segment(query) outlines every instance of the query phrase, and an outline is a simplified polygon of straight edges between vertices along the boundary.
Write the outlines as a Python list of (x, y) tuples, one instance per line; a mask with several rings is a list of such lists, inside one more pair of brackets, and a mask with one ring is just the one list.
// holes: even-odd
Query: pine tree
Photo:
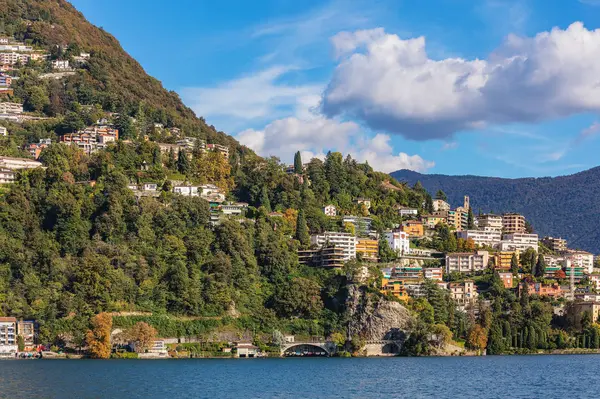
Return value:
[(180, 149), (178, 153), (177, 164), (177, 170), (182, 174), (187, 175), (190, 169), (189, 160), (185, 151), (181, 150)]
[(437, 191), (436, 196), (435, 198), (439, 200), (447, 201), (447, 197), (445, 193), (441, 189)]
[(535, 277), (543, 277), (545, 273), (546, 266), (546, 262), (545, 261), (544, 256), (540, 255), (538, 257), (536, 266), (535, 271)]
[(467, 225), (467, 229), (471, 230), (475, 228), (473, 211), (471, 207), (469, 207), (468, 212)]
[(262, 186), (261, 194), (259, 206), (265, 207), (264, 208), (268, 211), (266, 212), (271, 212), (271, 206), (269, 198), (268, 191), (266, 186)]
[(298, 150), (295, 154), (294, 159), (294, 172), (297, 174), (302, 174), (303, 172), (303, 166), (300, 152)]
[(424, 207), (426, 212), (430, 214), (433, 213), (434, 209), (433, 204), (433, 200), (431, 196), (427, 192), (426, 194), (425, 201), (425, 205)]
[(296, 234), (295, 238), (300, 242), (301, 246), (305, 248), (310, 245), (310, 237), (306, 220), (304, 210), (300, 209), (297, 216), (296, 227)]

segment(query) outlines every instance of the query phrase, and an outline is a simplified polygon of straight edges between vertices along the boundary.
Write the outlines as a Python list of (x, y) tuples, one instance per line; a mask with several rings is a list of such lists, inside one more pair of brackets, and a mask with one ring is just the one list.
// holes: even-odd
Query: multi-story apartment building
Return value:
[(377, 262), (379, 258), (378, 256), (379, 252), (379, 244), (378, 240), (363, 238), (358, 238), (356, 246), (356, 253), (361, 254), (364, 261)]
[(35, 343), (36, 332), (35, 321), (31, 320), (22, 320), (22, 319), (17, 322), (17, 332), (19, 336), (23, 337), (24, 345), (26, 350), (33, 350)]
[(425, 279), (429, 279), (435, 281), (439, 281), (437, 282), (443, 281), (443, 268), (441, 267), (437, 267), (433, 268), (424, 268), (423, 270), (423, 274)]
[(0, 184), (10, 184), (15, 182), (16, 178), (16, 172), (13, 170), (5, 168), (0, 168)]
[(553, 251), (558, 252), (566, 251), (567, 249), (567, 242), (565, 239), (552, 237), (546, 237), (541, 240), (541, 241), (544, 246)]
[(505, 234), (498, 248), (502, 251), (518, 251), (522, 252), (527, 250), (529, 248), (533, 248), (537, 253), (538, 249), (538, 242), (539, 238), (537, 234), (517, 233), (510, 234)]
[(12, 82), (12, 77), (8, 75), (4, 74), (0, 74), (0, 86), (4, 87), (8, 87), (11, 86)]
[(458, 282), (448, 283), (448, 289), (450, 292), (450, 296), (456, 303), (459, 307), (463, 307), (467, 305), (471, 305), (475, 303), (478, 297), (478, 293), (475, 285), (473, 280), (466, 280), (463, 282)]
[(310, 250), (299, 250), (298, 253), (299, 263), (302, 264), (315, 267), (336, 268), (341, 268), (344, 264), (344, 250), (339, 247), (325, 247), (320, 249)]
[(369, 235), (371, 231), (372, 219), (368, 217), (361, 217), (349, 215), (350, 216), (344, 216), (342, 220), (344, 224), (348, 223), (353, 225), (355, 229), (356, 234), (363, 236)]
[(418, 212), (419, 211), (415, 208), (412, 208), (400, 206), (397, 207), (398, 212), (401, 217), (408, 217), (417, 216)]
[(502, 280), (505, 289), (506, 288), (512, 288), (513, 284), (513, 274), (510, 272), (502, 272), (498, 273), (501, 280)]
[(449, 203), (441, 199), (436, 199), (434, 200), (433, 201), (433, 210), (437, 212), (440, 212), (449, 211), (451, 207)]
[(6, 136), (8, 135), (8, 131), (6, 127), (0, 126), (0, 136)]
[(480, 215), (477, 219), (478, 223), (478, 229), (486, 231), (496, 231), (501, 232), (503, 228), (503, 220), (502, 216), (490, 214)]
[(447, 213), (447, 221), (448, 225), (454, 227), (456, 231), (460, 231), (464, 230), (467, 226), (468, 217), (468, 213), (458, 210), (449, 210)]
[(40, 162), (33, 160), (25, 158), (5, 157), (0, 157), (0, 168), (11, 169), (9, 170), (31, 169), (43, 166)]
[(401, 254), (408, 254), (410, 251), (410, 245), (409, 234), (403, 231), (391, 231), (385, 233), (386, 239), (391, 249)]
[(569, 251), (562, 252), (565, 258), (569, 259), (573, 266), (583, 268), (585, 272), (590, 274), (593, 273), (594, 263), (594, 257), (591, 253), (584, 251), (578, 251), (573, 250)]
[(349, 233), (333, 232), (324, 232), (326, 233), (311, 236), (311, 244), (320, 247), (327, 247), (331, 246), (343, 249), (345, 261), (356, 258), (356, 245), (357, 241), (355, 236)]
[(421, 219), (421, 220), (425, 226), (431, 229), (434, 229), (437, 225), (441, 223), (444, 224), (447, 222), (447, 216), (443, 215), (447, 215), (447, 211), (440, 211), (440, 213), (436, 215), (423, 215)]
[(489, 253), (486, 251), (478, 251), (474, 253), (448, 253), (446, 256), (446, 273), (458, 272), (461, 273), (470, 273), (482, 271), (487, 268), (489, 260)]
[(8, 65), (12, 66), (18, 63), (25, 64), (30, 60), (30, 55), (26, 54), (22, 54), (14, 52), (2, 52), (0, 55), (0, 64), (4, 65)]
[[(530, 295), (535, 295), (553, 297), (563, 297), (564, 293), (559, 284), (548, 284), (548, 285), (541, 283), (528, 284), (528, 291)], [(525, 286), (524, 283), (519, 283), (519, 295), (523, 291)]]
[(495, 269), (508, 270), (512, 267), (511, 266), (513, 255), (517, 254), (517, 260), (518, 256), (517, 252), (511, 251), (501, 251), (494, 254), (494, 259)]
[(17, 322), (16, 318), (12, 317), (0, 317), (0, 353), (13, 353), (18, 351), (17, 342)]
[(0, 102), (0, 114), (19, 114), (23, 113), (23, 104), (18, 103), (4, 102)]
[(525, 233), (525, 219), (522, 215), (514, 213), (507, 213), (502, 216), (502, 225), (503, 223), (502, 229), (505, 234), (521, 233)]
[(229, 147), (223, 145), (217, 144), (207, 144), (206, 147), (209, 151), (215, 151), (221, 153), (227, 160), (229, 157)]
[(421, 221), (411, 220), (409, 221), (403, 222), (402, 227), (402, 231), (403, 231), (409, 234), (409, 236), (420, 237), (424, 235), (424, 229), (423, 224)]
[(462, 239), (466, 241), (471, 240), (477, 245), (484, 246), (495, 247), (499, 245), (501, 241), (501, 233), (497, 231), (491, 231), (469, 230), (465, 230), (457, 232), (457, 237)]
[(25, 150), (29, 152), (31, 156), (35, 159), (38, 159), (43, 149), (46, 148), (52, 143), (50, 138), (46, 138), (48, 139), (41, 139), (40, 138), (39, 143), (32, 143), (28, 144), (25, 146)]

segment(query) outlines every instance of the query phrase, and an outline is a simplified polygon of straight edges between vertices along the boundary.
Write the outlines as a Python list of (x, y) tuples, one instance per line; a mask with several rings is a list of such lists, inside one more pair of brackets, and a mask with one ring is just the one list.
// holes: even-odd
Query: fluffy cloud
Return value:
[(580, 113), (600, 111), (600, 63), (596, 61), (600, 49), (600, 30), (589, 31), (578, 21), (564, 30), (556, 28), (549, 32), (540, 33), (532, 38), (509, 36), (503, 45), (485, 60), (453, 58), (434, 60), (427, 56), (424, 37), (404, 40), (393, 34), (386, 34), (380, 29), (352, 33), (342, 32), (332, 38), (335, 54), (343, 57), (323, 95), (322, 110), (329, 117), (343, 115), (364, 121), (370, 128), (396, 133), (415, 140), (446, 139), (458, 131), (476, 129), (491, 124), (538, 121)]
[(293, 117), (277, 120), (269, 124), (262, 130), (248, 129), (238, 134), (236, 138), (242, 143), (264, 156), (276, 154), (283, 156), (283, 160), (289, 162), (296, 151), (300, 151), (304, 160), (315, 157), (323, 159), (327, 150), (338, 151), (350, 154), (354, 158), (362, 162), (367, 161), (374, 169), (384, 172), (390, 172), (401, 169), (409, 169), (424, 172), (433, 167), (436, 163), (425, 160), (418, 155), (410, 155), (401, 152), (394, 154), (393, 149), (389, 143), (390, 135), (378, 134), (372, 138), (364, 138), (359, 135), (359, 126), (353, 122), (341, 122), (317, 116), (310, 119), (303, 120)]

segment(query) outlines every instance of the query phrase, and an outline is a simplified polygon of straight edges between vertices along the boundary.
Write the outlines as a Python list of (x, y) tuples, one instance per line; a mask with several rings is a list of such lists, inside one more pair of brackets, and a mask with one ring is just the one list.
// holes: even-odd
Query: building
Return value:
[(494, 255), (494, 264), (496, 269), (507, 270), (511, 269), (513, 255), (517, 254), (517, 260), (518, 258), (518, 252), (508, 251), (502, 251), (498, 252), (497, 251)]
[(447, 222), (447, 217), (445, 217), (441, 215), (423, 215), (421, 219), (424, 225), (430, 229), (434, 229), (437, 225), (441, 223), (444, 224)]
[(236, 357), (243, 358), (250, 358), (257, 357), (259, 353), (259, 347), (255, 346), (250, 343), (245, 343), (241, 342), (236, 345), (235, 350), (236, 348)]
[(418, 211), (416, 208), (412, 208), (400, 206), (397, 206), (397, 208), (398, 212), (401, 217), (411, 217), (416, 216), (418, 215)]
[(422, 237), (424, 234), (424, 227), (422, 221), (411, 220), (409, 221), (403, 222), (402, 227), (402, 231), (406, 232), (410, 236), (418, 237)]
[(8, 132), (6, 127), (0, 126), (0, 136), (7, 136), (8, 134)]
[(209, 151), (213, 151), (221, 153), (226, 159), (229, 159), (229, 147), (223, 145), (217, 144), (207, 144), (206, 147)]
[(514, 213), (507, 213), (502, 216), (502, 222), (503, 226), (502, 229), (505, 234), (522, 233), (526, 233), (525, 226), (525, 219), (522, 215)]
[(594, 257), (591, 253), (584, 251), (566, 251), (562, 254), (566, 257), (565, 258), (569, 259), (573, 266), (583, 268), (585, 272), (589, 274), (593, 273), (594, 265)]
[(386, 239), (391, 249), (401, 254), (408, 254), (410, 251), (410, 246), (409, 233), (402, 231), (391, 231), (385, 233)]
[(449, 203), (444, 200), (440, 199), (436, 199), (434, 200), (433, 201), (433, 210), (437, 212), (449, 211), (451, 208)]
[[(555, 284), (544, 284), (535, 282), (537, 283), (527, 284), (529, 293), (530, 295), (534, 295), (552, 297), (557, 298), (563, 296), (563, 292), (559, 284), (553, 283)], [(525, 287), (525, 283), (519, 283), (519, 294), (521, 294)]]
[(371, 207), (371, 201), (369, 198), (359, 197), (353, 201), (359, 205), (364, 205), (367, 210), (369, 210)]
[(495, 231), (501, 232), (503, 228), (503, 220), (502, 216), (490, 214), (486, 214), (478, 217), (477, 219), (478, 223), (478, 227), (480, 230)]
[(476, 245), (483, 246), (495, 247), (499, 245), (501, 241), (501, 233), (496, 231), (465, 230), (457, 232), (457, 237), (462, 239), (466, 241), (471, 239)]
[(567, 250), (567, 242), (565, 239), (559, 238), (550, 237), (546, 237), (541, 240), (541, 241), (544, 246), (551, 250), (555, 252), (562, 252)]
[(0, 86), (7, 87), (11, 86), (12, 82), (12, 77), (8, 75), (4, 74), (0, 74)]
[(31, 143), (26, 145), (25, 148), (34, 159), (38, 159), (43, 149), (47, 148), (51, 143), (51, 139), (47, 138), (49, 139), (41, 139), (40, 138), (39, 143)]
[(409, 296), (407, 292), (406, 288), (402, 281), (398, 280), (391, 280), (387, 278), (382, 278), (382, 285), (381, 294), (388, 294), (392, 295), (398, 299), (406, 302), (409, 300)]
[(458, 306), (463, 307), (467, 305), (471, 305), (475, 303), (478, 297), (478, 293), (475, 285), (473, 280), (466, 280), (463, 282), (456, 282), (448, 283), (448, 289), (450, 292), (450, 297), (456, 302)]
[(4, 102), (0, 102), (0, 114), (20, 114), (24, 112), (23, 108), (23, 104), (18, 103)]
[(349, 233), (333, 232), (324, 232), (326, 233), (311, 236), (311, 245), (315, 245), (321, 248), (332, 246), (337, 247), (342, 249), (344, 254), (344, 261), (350, 260), (356, 258), (356, 246), (357, 240), (355, 236)]
[(534, 249), (537, 253), (538, 249), (538, 234), (516, 233), (506, 234), (503, 237), (503, 238), (498, 247), (502, 251), (518, 251), (523, 252), (530, 248)]
[(435, 268), (424, 268), (423, 270), (424, 278), (427, 279), (440, 282), (443, 281), (443, 268), (441, 267), (437, 267)]
[(584, 313), (588, 313), (593, 323), (597, 322), (600, 315), (600, 302), (594, 301), (587, 301), (585, 302), (574, 302), (567, 307), (567, 318), (570, 324), (579, 328), (582, 326), (582, 320)]
[(52, 64), (52, 68), (56, 70), (69, 70), (71, 69), (68, 60), (54, 60), (50, 63)]
[(22, 320), (22, 319), (17, 322), (17, 335), (23, 337), (25, 350), (28, 351), (34, 350), (36, 342), (36, 325), (35, 321), (31, 320)]
[(199, 196), (201, 191), (200, 191), (198, 186), (184, 185), (173, 186), (172, 192), (176, 194), (184, 196)]
[(365, 236), (369, 235), (371, 231), (372, 219), (368, 217), (363, 217), (353, 216), (344, 216), (342, 220), (343, 224), (349, 223), (353, 225), (355, 229), (355, 233), (358, 235)]
[(18, 351), (17, 340), (17, 322), (16, 318), (12, 317), (0, 317), (0, 354), (12, 353), (16, 353)]
[(330, 204), (328, 205), (326, 205), (323, 209), (324, 214), (327, 216), (331, 217), (335, 217), (337, 214), (337, 210), (335, 206)]
[(0, 156), (0, 168), (8, 169), (12, 170), (31, 169), (43, 166), (40, 162), (33, 160), (24, 158), (4, 157)]
[(10, 184), (15, 182), (16, 180), (16, 173), (14, 170), (3, 168), (0, 167), (0, 184)]
[(314, 267), (335, 268), (340, 268), (344, 266), (344, 259), (345, 255), (343, 249), (339, 247), (326, 247), (312, 250), (298, 250), (299, 263), (305, 265)]
[(456, 231), (460, 231), (464, 230), (467, 226), (468, 222), (468, 213), (458, 210), (448, 210), (447, 213), (447, 225), (454, 227)]
[(246, 203), (240, 202), (242, 203), (229, 203), (221, 204), (219, 208), (223, 214), (228, 215), (241, 216), (246, 209), (248, 208), (248, 204)]
[(487, 268), (489, 260), (489, 253), (486, 251), (478, 251), (474, 253), (448, 253), (446, 256), (446, 273), (458, 272), (461, 273), (470, 273), (482, 271)]
[(32, 57), (28, 54), (23, 54), (15, 52), (0, 52), (0, 64), (12, 66), (19, 63), (25, 65)]
[(358, 238), (356, 246), (356, 251), (357, 255), (361, 253), (363, 261), (377, 262), (379, 259), (378, 255), (379, 251), (379, 244), (378, 240), (362, 238)]
[(0, 44), (5, 45), (5, 44), (9, 44), (10, 39), (7, 37), (0, 37)]
[(510, 272), (499, 272), (498, 274), (503, 283), (505, 289), (506, 288), (512, 288), (513, 284), (513, 274)]

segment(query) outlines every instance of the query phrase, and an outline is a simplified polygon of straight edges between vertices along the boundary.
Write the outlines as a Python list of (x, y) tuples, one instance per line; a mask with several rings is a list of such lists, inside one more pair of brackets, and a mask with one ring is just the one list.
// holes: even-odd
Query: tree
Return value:
[(91, 323), (92, 328), (88, 330), (86, 337), (87, 345), (88, 343), (90, 357), (98, 359), (106, 359), (110, 357), (111, 349), (112, 316), (107, 313), (100, 313), (92, 318)]
[(296, 234), (295, 238), (300, 242), (301, 246), (305, 248), (310, 245), (310, 236), (304, 212), (304, 209), (300, 209), (297, 216), (296, 225)]
[(267, 212), (271, 212), (271, 204), (270, 202), (268, 190), (266, 185), (263, 185), (262, 190), (261, 188), (261, 193), (259, 201), (259, 206), (260, 206), (265, 208)]
[(468, 210), (467, 225), (467, 229), (471, 230), (475, 228), (473, 211), (471, 207), (470, 206)]
[(445, 193), (441, 190), (442, 189), (438, 190), (436, 194), (435, 199), (446, 201), (447, 201), (447, 197)]
[(478, 351), (482, 351), (486, 348), (488, 339), (487, 335), (487, 331), (478, 324), (475, 324), (470, 330), (467, 339), (467, 343), (466, 341), (467, 346)]
[(24, 338), (22, 335), (18, 335), (17, 338), (17, 344), (18, 350), (19, 352), (23, 352), (25, 349), (25, 345)]
[(389, 244), (386, 238), (382, 235), (379, 240), (379, 244), (378, 255), (381, 263), (385, 263), (394, 261), (397, 257), (396, 253), (392, 249)]
[(178, 153), (177, 162), (177, 170), (182, 174), (186, 175), (189, 173), (190, 169), (189, 160), (186, 152), (185, 151), (180, 149)]
[(272, 337), (272, 342), (276, 347), (281, 348), (285, 343), (285, 338), (283, 334), (278, 330), (273, 330)]
[(294, 172), (297, 174), (302, 174), (303, 172), (303, 166), (300, 152), (298, 151), (297, 151), (294, 156)]
[(144, 322), (138, 322), (127, 333), (128, 337), (131, 341), (135, 343), (135, 350), (139, 353), (143, 353), (147, 350), (151, 348), (157, 335), (156, 329)]
[(535, 271), (535, 277), (536, 277), (540, 278), (544, 276), (546, 268), (546, 263), (543, 255), (539, 255), (538, 257), (536, 266)]
[(511, 260), (511, 272), (515, 275), (517, 275), (519, 271), (519, 265), (518, 258), (516, 253), (513, 253)]

